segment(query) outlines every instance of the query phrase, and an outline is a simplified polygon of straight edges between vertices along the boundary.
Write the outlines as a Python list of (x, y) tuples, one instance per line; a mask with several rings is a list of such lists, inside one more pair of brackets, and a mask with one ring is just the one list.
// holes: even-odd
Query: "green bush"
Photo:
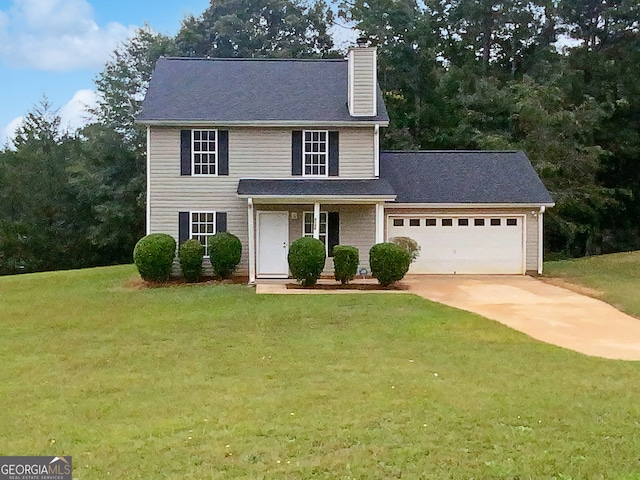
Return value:
[(189, 282), (195, 282), (199, 281), (202, 275), (202, 265), (204, 254), (204, 246), (196, 239), (191, 239), (184, 242), (180, 245), (178, 255), (181, 268), (184, 278)]
[(409, 237), (401, 237), (395, 237), (391, 239), (391, 242), (397, 245), (405, 250), (410, 254), (412, 263), (416, 260), (420, 253), (420, 247), (417, 242), (413, 239)]
[(340, 281), (344, 285), (354, 278), (357, 273), (359, 261), (359, 252), (356, 247), (343, 245), (336, 245), (333, 250), (333, 254), (334, 274), (336, 281)]
[(397, 281), (401, 280), (406, 274), (411, 263), (411, 256), (408, 251), (393, 243), (380, 243), (372, 246), (369, 253), (369, 257), (372, 276), (376, 278), (381, 285), (388, 286)]
[(214, 274), (219, 277), (226, 279), (231, 277), (235, 271), (241, 259), (242, 251), (242, 246), (240, 240), (233, 234), (226, 232), (219, 232), (212, 236), (208, 237), (208, 244), (210, 260), (213, 268)]
[(169, 235), (161, 233), (156, 233), (145, 236), (138, 241), (134, 249), (134, 262), (142, 278), (148, 281), (166, 281), (170, 276), (175, 255), (176, 245), (175, 239)]
[(326, 256), (325, 246), (322, 241), (309, 237), (302, 237), (292, 243), (289, 250), (288, 257), (289, 267), (292, 275), (305, 286), (311, 286), (315, 285), (321, 273), (324, 268)]

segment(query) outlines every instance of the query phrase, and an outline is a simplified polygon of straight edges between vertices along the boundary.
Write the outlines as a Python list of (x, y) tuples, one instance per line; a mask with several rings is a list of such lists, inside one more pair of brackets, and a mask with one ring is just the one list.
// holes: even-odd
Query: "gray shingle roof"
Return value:
[(553, 200), (531, 165), (524, 152), (488, 151), (437, 151), (403, 152), (388, 151), (380, 153), (380, 177), (391, 184), (397, 196), (396, 203), (474, 203), (552, 204)]
[(352, 180), (346, 179), (240, 179), (237, 191), (240, 196), (329, 196), (352, 197), (394, 197), (393, 187), (385, 180), (381, 179)]
[(140, 113), (136, 120), (140, 122), (244, 122), (257, 121), (294, 122), (305, 121), (330, 122), (389, 121), (380, 90), (378, 92), (378, 116), (353, 118), (349, 115), (347, 106), (348, 84), (348, 62), (344, 60), (254, 59), (222, 59), (160, 58), (157, 63)]

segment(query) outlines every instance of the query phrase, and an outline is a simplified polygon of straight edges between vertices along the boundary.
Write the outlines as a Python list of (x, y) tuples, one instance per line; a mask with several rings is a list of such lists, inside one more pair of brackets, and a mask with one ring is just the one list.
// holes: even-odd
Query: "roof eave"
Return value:
[(396, 197), (395, 195), (374, 195), (360, 196), (356, 195), (352, 196), (346, 195), (267, 195), (245, 194), (238, 194), (238, 197), (245, 199), (251, 198), (255, 202), (280, 204), (303, 203), (315, 203), (354, 204), (361, 204), (365, 203), (374, 204), (383, 202), (394, 201)]
[(500, 208), (535, 208), (539, 209), (540, 207), (551, 208), (555, 206), (555, 202), (530, 202), (522, 203), (508, 202), (506, 203), (396, 203), (385, 205), (389, 207), (400, 208), (423, 208), (456, 209), (486, 209), (491, 208), (495, 209)]
[(243, 121), (203, 120), (137, 120), (134, 122), (141, 125), (153, 126), (180, 127), (226, 126), (261, 127), (297, 127), (301, 126), (318, 127), (324, 126), (331, 127), (378, 126), (386, 127), (390, 124), (388, 120), (370, 119), (361, 119), (346, 121), (342, 120), (338, 121), (322, 120), (323, 121), (303, 120), (281, 120), (277, 121), (269, 120), (261, 121), (257, 120)]

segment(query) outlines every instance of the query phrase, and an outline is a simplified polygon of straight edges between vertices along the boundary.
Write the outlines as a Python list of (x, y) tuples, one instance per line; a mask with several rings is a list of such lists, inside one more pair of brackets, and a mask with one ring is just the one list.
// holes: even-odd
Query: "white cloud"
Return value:
[(5, 11), (0, 11), (0, 57), (9, 65), (15, 67), (26, 67), (51, 71), (63, 71), (81, 68), (95, 68), (104, 65), (117, 44), (135, 32), (135, 27), (113, 22), (100, 27), (94, 20), (94, 12), (87, 0), (13, 0), (13, 6)]
[[(99, 97), (95, 91), (84, 89), (76, 92), (73, 96), (71, 100), (58, 110), (58, 114), (60, 118), (60, 131), (72, 133), (84, 126), (93, 119), (87, 110), (92, 107), (96, 106)], [(0, 147), (7, 145), (12, 148), (16, 130), (23, 122), (25, 116), (20, 116), (11, 121), (1, 132), (0, 143)]]
[(11, 148), (13, 145), (12, 141), (15, 136), (15, 133), (18, 127), (21, 125), (24, 118), (23, 116), (20, 116), (11, 121), (3, 130), (1, 139), (2, 143), (2, 147), (7, 146)]
[(95, 91), (86, 89), (77, 91), (71, 100), (60, 109), (59, 114), (61, 118), (61, 128), (66, 131), (73, 132), (77, 129), (82, 127), (87, 124), (90, 119), (90, 115), (86, 109), (96, 106), (98, 97)]

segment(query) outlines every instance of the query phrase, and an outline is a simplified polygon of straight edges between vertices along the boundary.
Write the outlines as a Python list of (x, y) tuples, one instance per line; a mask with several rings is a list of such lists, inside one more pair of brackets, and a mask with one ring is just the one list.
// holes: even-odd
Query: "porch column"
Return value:
[(248, 244), (249, 278), (249, 283), (251, 284), (255, 283), (256, 278), (255, 251), (255, 237), (254, 214), (254, 210), (253, 201), (251, 197), (247, 199), (248, 227)]
[(375, 203), (375, 243), (380, 243), (384, 242), (384, 203)]
[[(538, 215), (538, 275), (541, 275), (543, 270), (543, 262), (544, 248), (543, 243), (544, 235), (543, 224), (544, 214), (546, 209), (545, 206), (541, 206)], [(525, 269), (526, 272), (526, 266)]]
[(313, 234), (313, 238), (318, 239), (319, 239), (320, 229), (320, 203), (315, 201), (314, 206), (314, 213)]

